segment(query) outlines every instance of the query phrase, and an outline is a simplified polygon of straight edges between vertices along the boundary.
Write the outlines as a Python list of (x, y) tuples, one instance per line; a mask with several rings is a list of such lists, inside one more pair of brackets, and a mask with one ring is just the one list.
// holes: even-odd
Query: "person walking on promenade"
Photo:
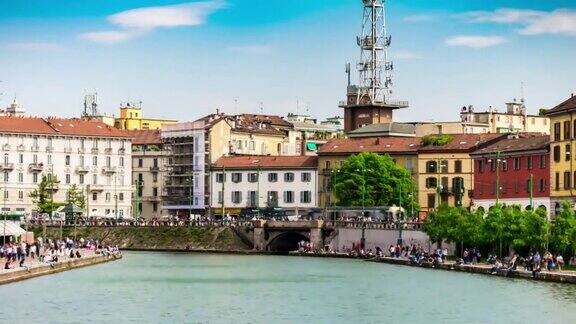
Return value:
[(563, 266), (564, 266), (564, 262), (563, 257), (561, 254), (558, 254), (556, 258), (556, 262), (558, 269), (558, 271), (561, 271)]

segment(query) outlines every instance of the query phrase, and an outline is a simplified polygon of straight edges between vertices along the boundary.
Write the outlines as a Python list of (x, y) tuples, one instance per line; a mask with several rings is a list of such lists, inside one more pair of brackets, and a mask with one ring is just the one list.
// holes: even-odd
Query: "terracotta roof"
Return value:
[(132, 130), (127, 132), (134, 138), (132, 144), (138, 145), (153, 144), (162, 144), (161, 134), (160, 130)]
[(420, 147), (419, 152), (428, 152), (432, 153), (437, 152), (470, 151), (474, 149), (481, 145), (494, 143), (493, 142), (508, 136), (508, 134), (487, 133), (485, 134), (451, 134), (452, 140), (448, 144), (440, 146), (436, 146), (430, 145)]
[(241, 114), (235, 116), (249, 123), (268, 123), (274, 126), (284, 127), (291, 128), (293, 124), (285, 120), (281, 117), (276, 115), (271, 115), (251, 114)]
[(130, 136), (127, 132), (117, 129), (106, 124), (101, 121), (95, 119), (75, 118), (54, 118), (26, 117), (0, 116), (0, 132), (13, 133), (23, 133), (32, 134), (84, 136), (93, 137), (124, 137), (129, 138)]
[(576, 96), (572, 96), (566, 100), (555, 107), (546, 111), (546, 115), (548, 115), (576, 109)]
[(416, 153), (420, 145), (420, 138), (410, 137), (367, 137), (365, 138), (333, 139), (321, 146), (317, 153), (319, 155), (327, 155), (350, 154), (364, 152), (387, 153), (393, 154), (412, 153)]
[(201, 121), (205, 123), (205, 129), (209, 129), (219, 122), (224, 120), (231, 126), (233, 131), (251, 133), (284, 136), (287, 134), (281, 129), (286, 128), (293, 128), (292, 124), (284, 120), (280, 116), (268, 115), (242, 114), (238, 115), (210, 114), (195, 121)]
[(529, 133), (520, 134), (516, 137), (504, 139), (485, 147), (479, 149), (473, 152), (473, 155), (489, 154), (499, 152), (521, 152), (539, 150), (547, 150), (549, 147), (550, 139), (550, 135), (545, 135)]
[(317, 168), (317, 156), (299, 156), (225, 156), (217, 160), (213, 167), (213, 168), (220, 169), (224, 167), (227, 169), (251, 169), (266, 168), (279, 169), (302, 168)]

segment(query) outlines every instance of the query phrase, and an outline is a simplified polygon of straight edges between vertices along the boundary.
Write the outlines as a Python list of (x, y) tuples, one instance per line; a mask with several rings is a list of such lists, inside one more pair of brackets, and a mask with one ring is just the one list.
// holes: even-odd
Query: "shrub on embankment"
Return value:
[[(89, 238), (96, 239), (106, 245), (117, 245), (122, 248), (143, 249), (205, 249), (228, 250), (246, 250), (250, 248), (241, 241), (233, 230), (227, 227), (190, 227), (181, 226), (177, 227), (77, 227), (76, 232), (76, 238)], [(60, 237), (60, 227), (46, 227), (46, 236), (55, 240)], [(64, 227), (62, 230), (62, 237), (74, 237), (74, 227)], [(31, 229), (34, 233), (36, 237), (42, 237), (43, 233), (43, 227), (35, 227)]]

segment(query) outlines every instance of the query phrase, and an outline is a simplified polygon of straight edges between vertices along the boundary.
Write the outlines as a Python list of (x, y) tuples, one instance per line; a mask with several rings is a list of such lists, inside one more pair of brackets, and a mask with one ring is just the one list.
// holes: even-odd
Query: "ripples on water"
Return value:
[(130, 322), (145, 323), (423, 323), (576, 323), (576, 286), (433, 270), (363, 262), (356, 260), (263, 256), (241, 256), (131, 252), (120, 261), (34, 279), (1, 287), (2, 296), (10, 296), (10, 304), (0, 303), (0, 323), (72, 323), (101, 322), (118, 323)]

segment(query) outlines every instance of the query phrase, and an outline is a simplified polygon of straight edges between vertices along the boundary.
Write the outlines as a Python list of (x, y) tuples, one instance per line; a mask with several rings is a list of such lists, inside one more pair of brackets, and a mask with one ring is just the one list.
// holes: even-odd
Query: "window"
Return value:
[(294, 173), (290, 172), (286, 172), (288, 173), (284, 173), (284, 181), (287, 182), (293, 182), (294, 180)]
[(501, 166), (503, 171), (508, 171), (508, 161), (505, 157), (504, 159), (501, 159)]
[(120, 157), (119, 160), (119, 165), (123, 167), (124, 165), (124, 157)]
[(514, 158), (514, 170), (520, 170), (521, 168), (521, 159), (519, 157), (515, 157), (517, 158)]
[(484, 162), (483, 160), (479, 160), (478, 163), (478, 167), (479, 173), (483, 173), (484, 171)]
[(4, 156), (4, 164), (8, 164), (9, 162), (9, 157), (8, 153), (5, 153)]
[(553, 149), (553, 157), (555, 162), (559, 162), (560, 160), (561, 150), (559, 145), (555, 145)]
[(436, 173), (437, 171), (437, 162), (435, 161), (427, 161), (426, 163), (426, 167), (427, 173)]
[(540, 179), (539, 184), (539, 188), (537, 189), (541, 192), (544, 192), (546, 187), (546, 180), (544, 179)]
[(570, 140), (571, 136), (571, 132), (570, 121), (564, 121), (563, 129), (564, 131), (564, 140)]
[(544, 169), (546, 166), (546, 159), (547, 155), (540, 155), (540, 161), (539, 165), (541, 169)]
[(21, 189), (18, 193), (18, 199), (22, 200), (23, 198), (23, 192)]
[(268, 176), (268, 181), (271, 182), (277, 182), (278, 176), (278, 174), (276, 173), (269, 173)]
[(571, 144), (566, 144), (565, 147), (565, 159), (566, 161), (570, 161), (571, 148)]
[(156, 173), (152, 173), (153, 182), (155, 183), (158, 182), (158, 174)]
[(221, 204), (222, 204), (223, 200), (223, 193), (222, 191), (218, 191), (218, 203)]
[(157, 197), (158, 195), (158, 189), (157, 187), (153, 187), (152, 194), (153, 197)]
[(269, 207), (276, 207), (278, 204), (278, 192), (276, 191), (268, 191), (267, 196), (267, 203)]
[(300, 199), (301, 203), (310, 203), (311, 201), (311, 191), (301, 191), (300, 194)]
[(92, 195), (92, 199), (93, 201), (97, 201), (98, 197), (98, 196), (97, 192), (93, 192)]
[(216, 176), (216, 182), (219, 183), (223, 183), (225, 180), (225, 175), (222, 173), (217, 173)]
[(232, 194), (232, 203), (237, 204), (241, 203), (242, 199), (242, 192), (238, 191), (233, 191)]
[(38, 156), (39, 155), (35, 154), (33, 156), (33, 163), (36, 164), (38, 163)]
[(157, 212), (158, 210), (158, 204), (155, 202), (154, 201), (152, 205), (153, 209), (153, 212)]
[(430, 177), (426, 179), (426, 188), (437, 188), (437, 178), (433, 177)]
[(111, 197), (110, 193), (107, 192), (105, 195), (105, 201), (108, 202), (111, 200)]
[(554, 123), (554, 141), (559, 141), (561, 140), (560, 136), (561, 130), (561, 125), (558, 121), (557, 123)]
[(85, 159), (83, 155), (80, 155), (79, 160), (80, 158), (80, 166), (84, 166), (85, 164)]
[(70, 166), (70, 155), (66, 155), (65, 158), (65, 164), (66, 166)]
[(427, 198), (428, 206), (429, 209), (433, 209), (436, 208), (436, 195), (434, 194), (428, 194)]
[(8, 171), (4, 171), (3, 174), (3, 181), (5, 182), (9, 182), (9, 175)]
[(23, 154), (19, 154), (19, 163), (22, 164), (24, 163), (24, 158)]
[(9, 191), (5, 190), (4, 193), (4, 197), (5, 201), (7, 199), (9, 199)]
[(144, 159), (140, 158), (138, 160), (138, 167), (143, 167), (143, 160)]
[(93, 156), (92, 163), (93, 166), (97, 166), (98, 164), (98, 160), (97, 156)]
[(460, 160), (456, 160), (454, 163), (454, 172), (457, 173), (462, 173), (462, 161)]
[(557, 190), (557, 192), (560, 188), (560, 176), (559, 172), (556, 172), (555, 175), (555, 190)]
[(53, 164), (52, 161), (52, 155), (49, 154), (47, 157), (47, 163), (48, 165), (52, 165)]
[(18, 175), (18, 182), (22, 183), (23, 181), (23, 173), (20, 172)]
[(569, 171), (565, 171), (567, 172), (564, 172), (564, 189), (570, 189), (571, 185), (571, 175)]
[(311, 173), (307, 172), (305, 172), (301, 174), (301, 181), (304, 182), (310, 182), (311, 180)]
[(259, 174), (257, 173), (250, 173), (246, 176), (248, 177), (248, 182), (253, 183), (258, 182)]
[(488, 160), (488, 161), (490, 165), (490, 171), (493, 172), (496, 170), (496, 164), (495, 159), (492, 159)]
[(257, 205), (257, 192), (255, 191), (248, 191), (248, 207), (256, 207)]
[(80, 174), (79, 177), (79, 182), (80, 184), (84, 184), (84, 174)]
[(71, 178), (70, 174), (66, 174), (65, 176), (65, 180), (66, 184), (70, 184)]
[(97, 174), (93, 174), (92, 184), (96, 185), (97, 184), (98, 184), (97, 178)]
[(533, 168), (533, 158), (532, 156), (528, 156), (526, 159), (527, 169), (529, 169), (529, 170)]
[(284, 191), (284, 203), (293, 203), (294, 201), (294, 192), (292, 191)]
[(242, 180), (242, 174), (240, 173), (232, 173), (231, 176), (232, 182), (236, 183), (240, 183)]
[(326, 170), (330, 170), (331, 168), (331, 161), (325, 161), (325, 168)]
[(442, 160), (441, 162), (440, 160), (440, 173), (448, 173), (449, 171), (448, 163), (450, 163), (446, 160)]
[(118, 196), (120, 201), (124, 201), (124, 193), (119, 193), (119, 195)]

